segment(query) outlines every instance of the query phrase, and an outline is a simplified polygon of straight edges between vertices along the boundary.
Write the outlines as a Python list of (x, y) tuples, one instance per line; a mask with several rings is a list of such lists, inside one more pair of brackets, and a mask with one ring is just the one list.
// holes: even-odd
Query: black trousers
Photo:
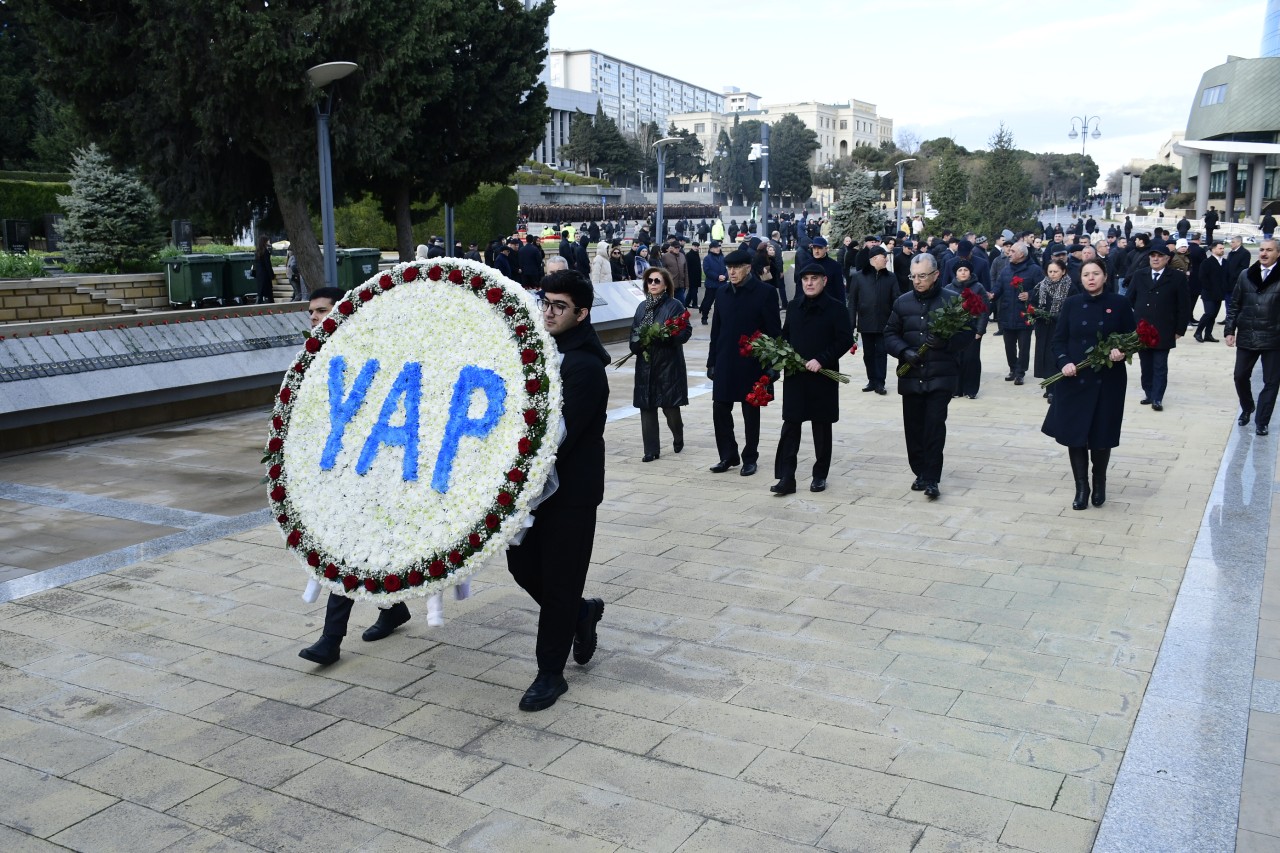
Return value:
[(904, 428), (909, 464), (913, 473), (924, 482), (936, 483), (940, 481), (943, 467), (946, 432), (946, 419), (952, 392), (946, 389), (918, 394), (902, 394)]
[(325, 621), (322, 633), (328, 636), (345, 637), (354, 599), (335, 593), (330, 593), (327, 600)]
[(760, 430), (760, 409), (745, 402), (740, 404), (744, 423), (745, 441), (741, 454), (736, 440), (732, 410), (734, 404), (730, 402), (713, 401), (712, 410), (714, 433), (720, 459), (735, 463), (742, 462), (757, 462), (759, 455), (758, 450)]
[(882, 389), (886, 388), (887, 364), (887, 351), (885, 345), (883, 333), (868, 333), (864, 332), (860, 334), (863, 353), (863, 359), (869, 384), (876, 388)]
[(1222, 304), (1222, 300), (1215, 300), (1202, 295), (1201, 299), (1202, 303), (1202, 315), (1197, 327), (1197, 332), (1202, 336), (1207, 335), (1212, 336), (1213, 329)]
[(1003, 336), (1006, 357), (1010, 372), (1017, 376), (1025, 376), (1029, 365), (1032, 334), (1032, 327), (1023, 327), (1014, 329), (1005, 329)]
[(1234, 380), (1242, 411), (1251, 412), (1255, 410), (1251, 378), (1257, 362), (1261, 359), (1264, 386), (1257, 399), (1255, 423), (1260, 426), (1268, 426), (1274, 409), (1280, 384), (1280, 350), (1253, 350), (1237, 347), (1234, 374)]
[[(659, 454), (661, 447), (657, 414), (657, 408), (640, 410), (642, 438), (644, 452), (645, 456), (654, 456)], [(683, 443), (683, 425), (680, 407), (663, 407), (662, 411), (676, 443)]]
[(1141, 370), (1141, 385), (1145, 398), (1158, 403), (1162, 403), (1168, 380), (1168, 367), (1169, 349), (1143, 349), (1138, 352)]
[(508, 568), (514, 579), (539, 606), (539, 615), (536, 654), (539, 672), (562, 673), (572, 647), (572, 642), (583, 602), (582, 596), (593, 547), (597, 511), (595, 507), (548, 506), (544, 504), (534, 512), (535, 523), (526, 532), (521, 544), (506, 551)]
[(706, 321), (710, 314), (714, 306), (715, 298), (718, 292), (718, 288), (707, 288), (700, 304), (700, 310), (702, 319)]
[[(803, 430), (803, 421), (784, 420), (775, 456), (774, 471), (775, 477), (780, 481), (794, 482), (798, 465), (798, 456)], [(815, 458), (812, 473), (813, 479), (826, 479), (829, 472), (832, 454), (832, 422), (814, 420), (810, 422), (814, 442)]]
[(683, 302), (687, 308), (698, 308), (698, 293), (700, 289), (700, 285), (691, 285), (686, 292), (686, 298)]
[(978, 335), (974, 341), (959, 354), (959, 365), (960, 375), (957, 393), (966, 396), (978, 396), (981, 378), (981, 348), (983, 337)]

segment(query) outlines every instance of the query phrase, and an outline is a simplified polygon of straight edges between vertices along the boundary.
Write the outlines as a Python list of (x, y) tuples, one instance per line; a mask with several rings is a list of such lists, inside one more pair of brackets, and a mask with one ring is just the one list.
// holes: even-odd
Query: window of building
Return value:
[(1217, 86), (1207, 88), (1202, 92), (1201, 106), (1208, 106), (1223, 103), (1225, 99), (1226, 84), (1222, 84)]
[(705, 132), (705, 123), (694, 123), (694, 134), (701, 134)]
[(840, 120), (840, 130), (848, 130), (848, 124), (847, 120)]

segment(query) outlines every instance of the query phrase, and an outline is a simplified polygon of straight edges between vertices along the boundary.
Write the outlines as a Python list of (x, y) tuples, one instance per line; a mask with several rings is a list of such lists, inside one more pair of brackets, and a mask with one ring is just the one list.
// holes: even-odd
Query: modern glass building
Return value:
[(1264, 24), (1264, 30), (1260, 56), (1265, 57), (1280, 57), (1280, 0), (1268, 0)]

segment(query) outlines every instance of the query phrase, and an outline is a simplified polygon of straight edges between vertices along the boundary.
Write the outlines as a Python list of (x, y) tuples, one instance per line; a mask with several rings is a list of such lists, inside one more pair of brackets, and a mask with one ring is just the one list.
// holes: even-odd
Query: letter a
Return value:
[[(402, 466), (402, 477), (404, 481), (416, 481), (418, 476), (419, 434), (419, 413), (421, 397), (421, 365), (417, 362), (408, 362), (402, 368), (391, 387), (381, 409), (379, 416), (364, 445), (356, 466), (356, 473), (364, 476), (369, 470), (381, 445), (404, 447)], [(404, 397), (405, 421), (402, 426), (391, 426), (390, 419), (398, 411), (401, 397)]]

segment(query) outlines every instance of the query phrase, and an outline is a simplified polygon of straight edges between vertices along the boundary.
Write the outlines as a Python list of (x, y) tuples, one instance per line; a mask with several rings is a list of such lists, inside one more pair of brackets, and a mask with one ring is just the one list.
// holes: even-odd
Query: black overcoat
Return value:
[[(683, 331), (674, 337), (654, 344), (647, 349), (649, 357), (646, 361), (640, 345), (640, 332), (646, 309), (646, 302), (638, 306), (632, 323), (629, 347), (634, 356), (635, 374), (633, 406), (640, 409), (651, 409), (684, 406), (688, 404), (687, 375), (683, 346), (691, 337), (692, 329), (687, 323)], [(659, 325), (686, 312), (684, 305), (671, 296), (665, 294), (654, 310), (653, 323)]]
[[(929, 314), (959, 297), (958, 292), (942, 288), (935, 279), (934, 285), (922, 295), (913, 289), (895, 300), (885, 331), (885, 345), (888, 355), (901, 359), (907, 350), (918, 351), (924, 343), (928, 332)], [(913, 367), (897, 380), (899, 395), (928, 393), (943, 390), (955, 395), (959, 376), (958, 354), (975, 341), (973, 323), (957, 333), (940, 349), (929, 348), (924, 355), (924, 363), (918, 367)]]
[(713, 400), (720, 402), (743, 402), (754, 383), (766, 372), (756, 357), (739, 355), (739, 338), (759, 331), (768, 336), (778, 336), (781, 331), (777, 291), (750, 275), (742, 284), (736, 287), (728, 283), (716, 290), (707, 367), (714, 368)]
[[(1125, 361), (1096, 371), (1082, 366), (1075, 377), (1065, 377), (1051, 385), (1052, 401), (1042, 427), (1043, 432), (1067, 447), (1111, 448), (1119, 445), (1127, 384)], [(1127, 333), (1135, 330), (1137, 321), (1132, 307), (1124, 296), (1104, 292), (1096, 296), (1080, 294), (1066, 298), (1059, 315), (1051, 345), (1058, 370), (1070, 362), (1081, 366), (1088, 349), (1097, 345), (1099, 333), (1105, 338), (1113, 333)]]
[(1162, 272), (1158, 282), (1152, 285), (1152, 271), (1149, 267), (1140, 271), (1126, 283), (1126, 295), (1138, 320), (1145, 320), (1156, 328), (1159, 335), (1159, 343), (1153, 349), (1169, 350), (1176, 347), (1176, 335), (1184, 334), (1191, 311), (1189, 291), (1186, 275), (1179, 271), (1166, 267)]
[[(817, 359), (824, 368), (838, 370), (839, 359), (849, 351), (853, 343), (853, 334), (846, 307), (823, 291), (816, 298), (810, 299), (802, 292), (788, 304), (783, 334), (803, 360)], [(789, 421), (815, 421), (833, 423), (839, 419), (839, 390), (841, 383), (815, 372), (803, 371), (787, 372), (783, 387), (783, 419)]]
[(1201, 295), (1205, 300), (1221, 302), (1229, 292), (1232, 284), (1229, 278), (1225, 254), (1221, 262), (1211, 254), (1201, 264), (1199, 270), (1199, 282), (1201, 290)]

